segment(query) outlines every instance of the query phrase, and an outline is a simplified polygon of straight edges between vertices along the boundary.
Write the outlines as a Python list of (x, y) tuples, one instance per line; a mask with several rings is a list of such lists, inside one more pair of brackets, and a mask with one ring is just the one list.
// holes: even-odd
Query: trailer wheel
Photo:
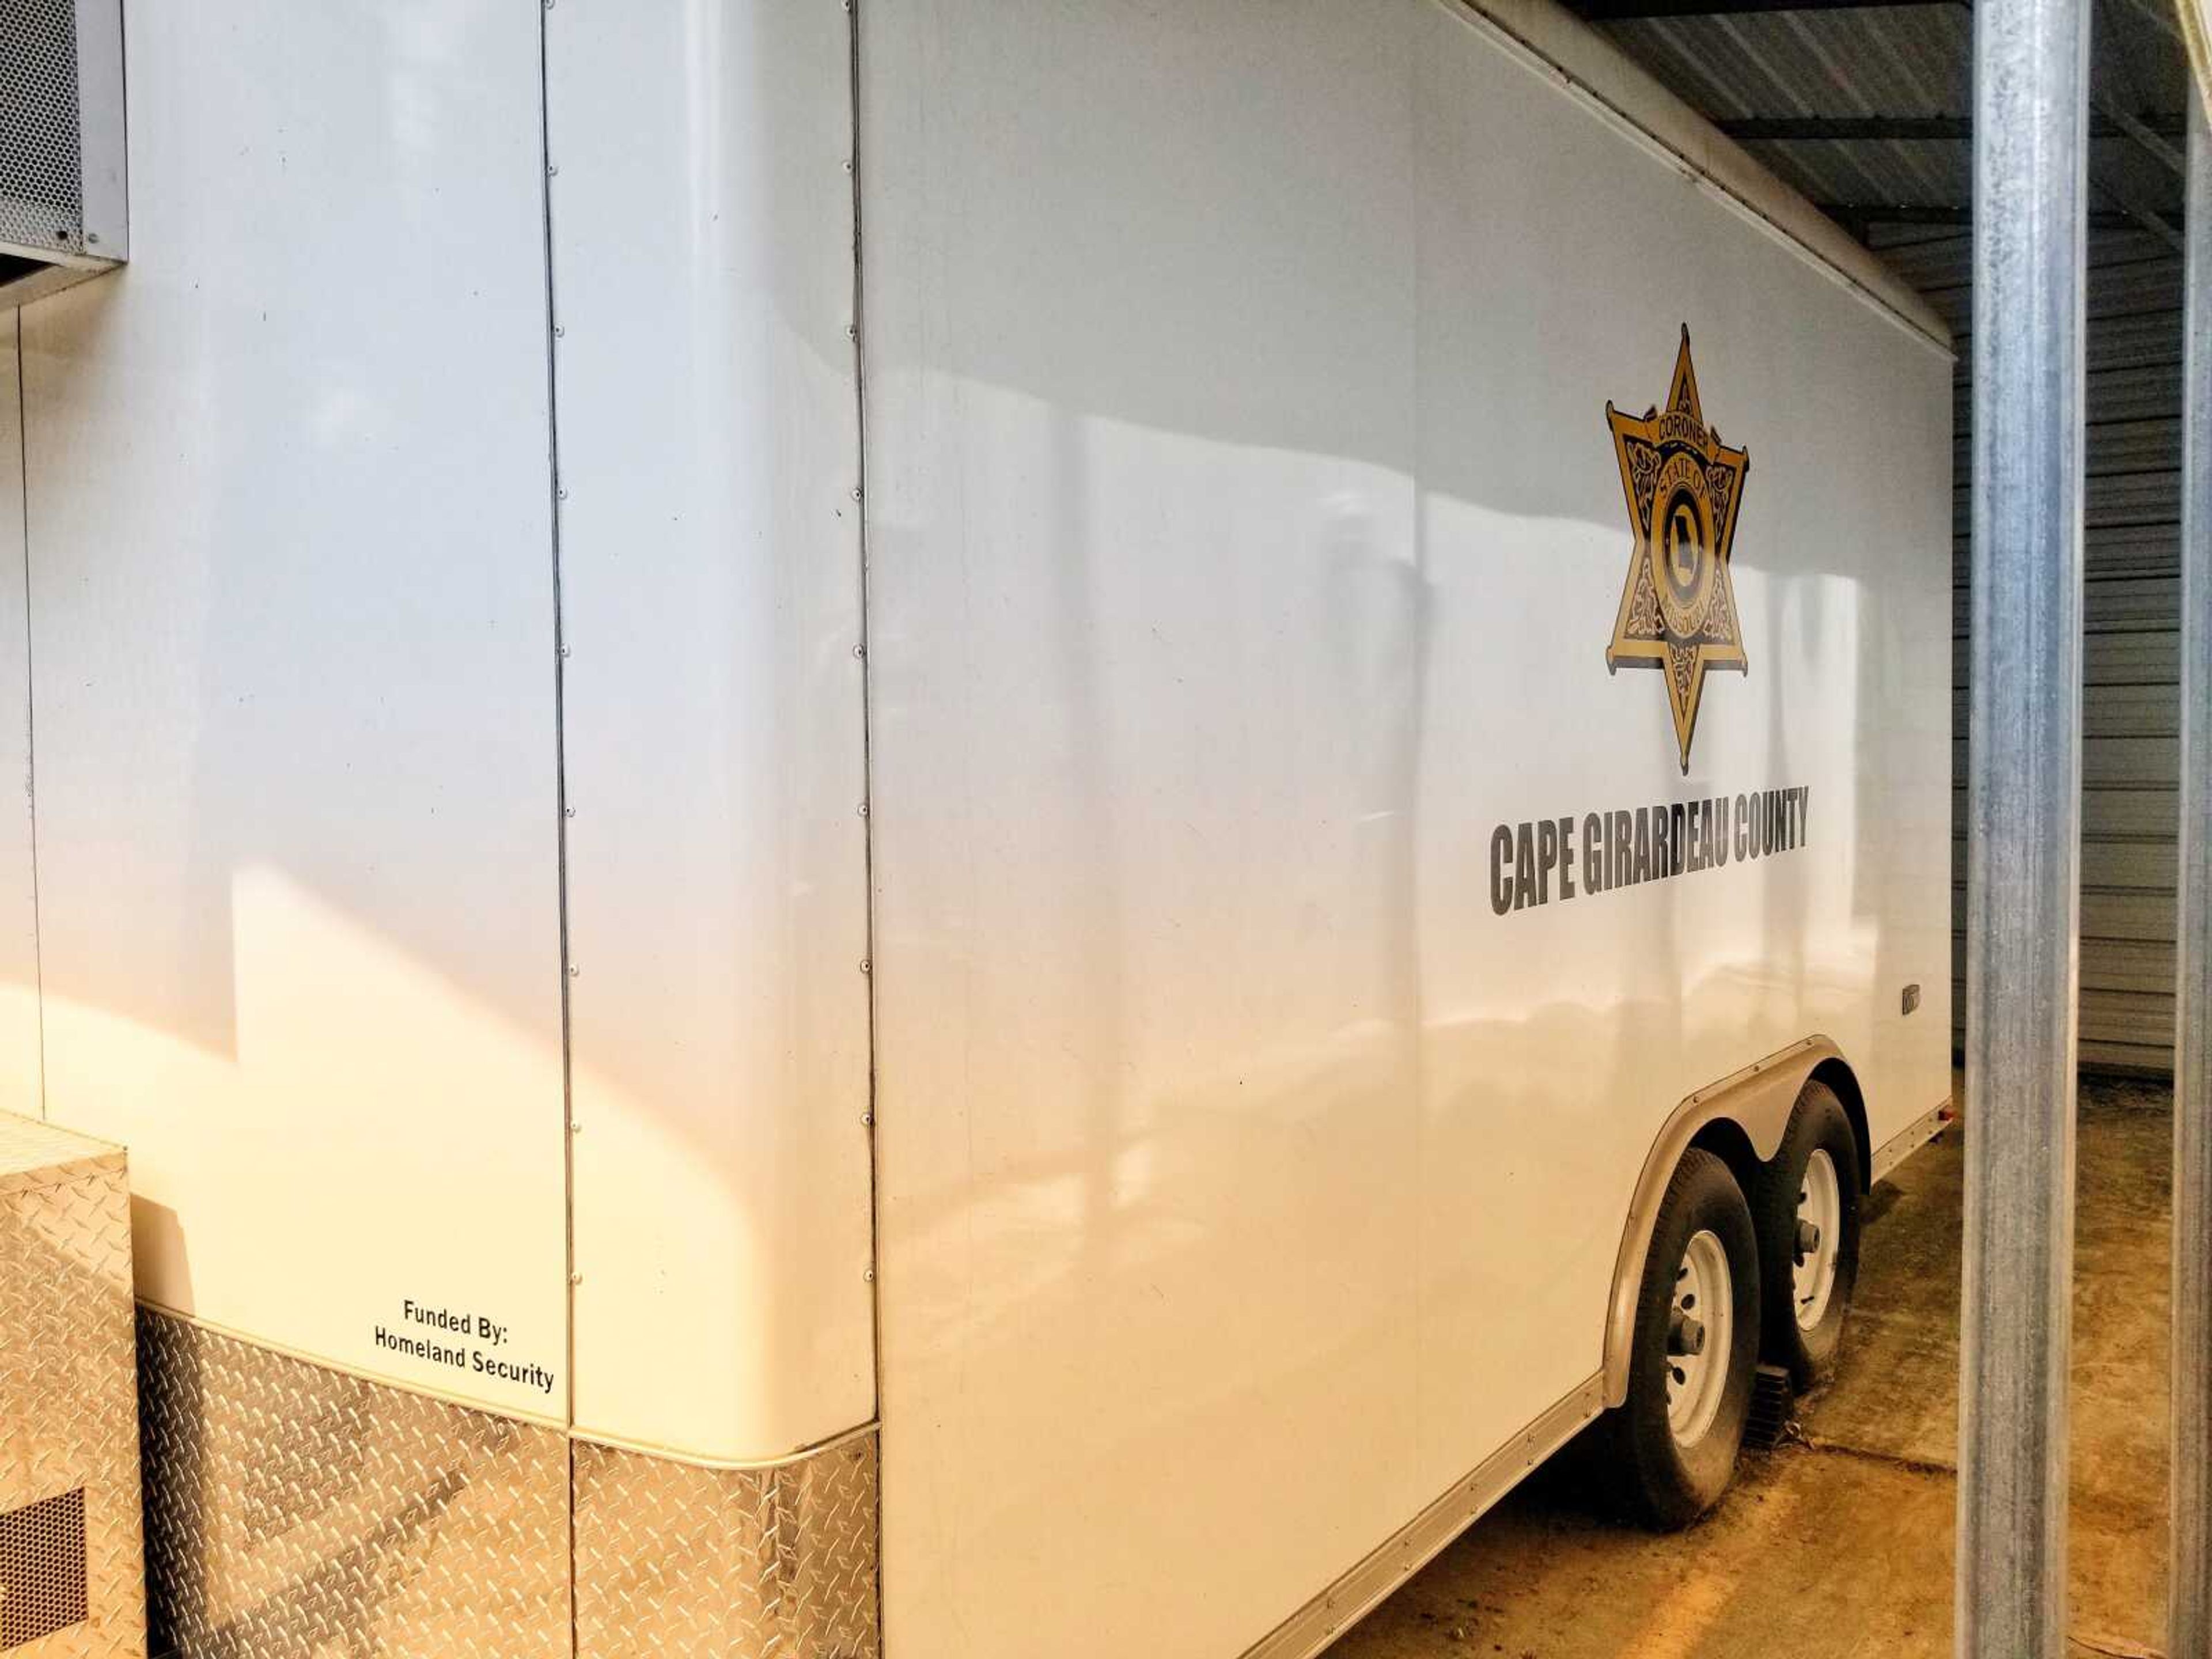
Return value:
[(1682, 1154), (1656, 1219), (1639, 1291), (1626, 1401), (1608, 1417), (1612, 1472), (1626, 1507), (1648, 1524), (1668, 1531), (1688, 1525), (1712, 1507), (1729, 1485), (1745, 1429), (1760, 1340), (1759, 1249), (1747, 1200), (1721, 1159), (1695, 1147)]
[(1814, 1080), (1801, 1091), (1777, 1157), (1761, 1175), (1754, 1197), (1765, 1294), (1764, 1325), (1765, 1358), (1790, 1370), (1795, 1388), (1802, 1392), (1830, 1375), (1837, 1358), (1856, 1279), (1860, 1246), (1860, 1163), (1857, 1140), (1839, 1098), (1828, 1085)]

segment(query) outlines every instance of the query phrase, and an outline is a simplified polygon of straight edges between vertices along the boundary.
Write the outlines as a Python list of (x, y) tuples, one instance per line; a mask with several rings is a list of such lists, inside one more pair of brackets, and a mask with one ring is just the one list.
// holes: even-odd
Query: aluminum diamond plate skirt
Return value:
[(139, 1321), (150, 1586), (156, 1651), (191, 1659), (635, 1659), (678, 1654), (708, 1659), (875, 1659), (878, 1645), (876, 1443), (866, 1435), (772, 1470), (717, 1471), (578, 1442), (572, 1449), (561, 1433), (434, 1401), (302, 1362), (148, 1310)]
[(122, 1155), (70, 1164), (57, 1180), (10, 1161), (0, 1125), (0, 1516), (12, 1517), (0, 1564), (0, 1640), (12, 1659), (117, 1659), (145, 1652), (141, 1568), (137, 1425), (135, 1421), (128, 1196)]
[(787, 1659), (873, 1659), (877, 1653), (877, 1442), (868, 1435), (773, 1470), (708, 1470), (583, 1443), (575, 1446), (576, 1652), (586, 1659), (638, 1659), (676, 1653)]
[(140, 1334), (149, 1582), (155, 1650), (194, 1659), (566, 1659), (569, 1653), (568, 1461), (565, 1437), (307, 1364), (153, 1311), (141, 1311)]

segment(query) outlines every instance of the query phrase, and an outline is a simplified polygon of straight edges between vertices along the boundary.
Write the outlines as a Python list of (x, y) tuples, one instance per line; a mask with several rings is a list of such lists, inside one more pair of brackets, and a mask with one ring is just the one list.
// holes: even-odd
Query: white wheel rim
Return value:
[[(1820, 1325), (1832, 1298), (1838, 1267), (1838, 1249), (1842, 1231), (1842, 1204), (1840, 1186), (1834, 1162), (1826, 1150), (1815, 1149), (1810, 1156), (1802, 1182), (1797, 1212), (1798, 1233), (1795, 1243), (1794, 1287), (1797, 1325), (1808, 1331)], [(1808, 1227), (1814, 1230), (1811, 1249), (1802, 1249)]]
[[(1674, 1280), (1668, 1326), (1668, 1412), (1670, 1428), (1677, 1443), (1686, 1447), (1701, 1442), (1713, 1424), (1727, 1387), (1733, 1328), (1732, 1277), (1725, 1248), (1716, 1233), (1709, 1230), (1695, 1233), (1686, 1243)], [(1702, 1342), (1695, 1345), (1675, 1340), (1678, 1333), (1701, 1329)], [(1676, 1352), (1674, 1349), (1697, 1345), (1698, 1352)]]

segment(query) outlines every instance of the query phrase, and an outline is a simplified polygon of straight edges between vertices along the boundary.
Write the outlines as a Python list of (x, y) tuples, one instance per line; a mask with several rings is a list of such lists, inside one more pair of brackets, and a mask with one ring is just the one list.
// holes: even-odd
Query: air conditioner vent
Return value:
[(0, 306), (13, 305), (110, 268), (127, 254), (125, 191), (125, 125), (119, 0), (7, 0), (0, 7)]
[(84, 1491), (80, 1488), (0, 1514), (0, 1653), (86, 1621), (88, 1616)]

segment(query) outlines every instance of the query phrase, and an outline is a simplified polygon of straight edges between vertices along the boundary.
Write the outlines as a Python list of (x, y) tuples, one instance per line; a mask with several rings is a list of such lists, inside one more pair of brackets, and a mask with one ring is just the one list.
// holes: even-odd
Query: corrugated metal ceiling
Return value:
[[(1583, 13), (1685, 100), (1721, 124), (1773, 171), (1818, 204), (1858, 210), (1837, 215), (1856, 234), (1910, 207), (1963, 211), (1971, 204), (1972, 11), (1955, 3), (1860, 6), (1820, 3), (1777, 10), (1773, 0), (1585, 0)], [(2182, 203), (2179, 173), (2154, 149), (2160, 141), (2178, 150), (2186, 72), (2178, 38), (2161, 24), (2154, 0), (2103, 0), (2094, 14), (2095, 77), (2100, 103), (2091, 164), (2100, 209), (2115, 222), (2130, 206), (2176, 216)], [(1943, 135), (1765, 137), (1741, 125), (1782, 120), (1949, 122)], [(2126, 118), (2142, 124), (2149, 146), (2124, 131)]]

